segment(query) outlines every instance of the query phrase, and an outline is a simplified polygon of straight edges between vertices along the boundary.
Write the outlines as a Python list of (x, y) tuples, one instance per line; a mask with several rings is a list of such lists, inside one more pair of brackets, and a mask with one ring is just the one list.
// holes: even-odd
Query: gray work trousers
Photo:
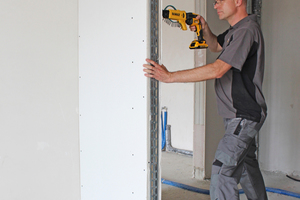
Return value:
[(267, 200), (267, 196), (265, 186), (255, 153), (256, 149), (255, 138), (263, 123), (263, 122), (258, 123), (250, 120), (239, 118), (235, 118), (231, 119), (224, 119), (225, 133), (219, 144), (215, 155), (215, 159), (212, 168), (210, 191), (211, 200), (239, 200), (239, 191), (237, 185), (240, 183), (246, 195), (249, 200)]

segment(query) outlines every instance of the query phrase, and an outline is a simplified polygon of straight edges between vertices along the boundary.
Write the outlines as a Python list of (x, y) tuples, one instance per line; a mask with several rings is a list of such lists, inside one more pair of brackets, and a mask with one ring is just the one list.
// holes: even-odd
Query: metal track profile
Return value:
[(252, 13), (257, 15), (258, 19), (259, 24), (261, 21), (261, 12), (262, 4), (262, 0), (253, 0), (252, 3)]
[[(150, 89), (150, 104), (151, 102), (150, 109), (151, 114), (150, 127), (150, 173), (150, 200), (158, 200), (159, 188), (159, 159), (159, 101), (159, 82), (156, 80), (151, 78), (150, 83), (151, 88)], [(150, 43), (151, 47), (150, 52), (151, 53), (150, 57), (152, 61), (158, 62), (158, 48), (159, 34), (158, 30), (159, 24), (158, 20), (159, 6), (159, 0), (151, 0), (151, 15), (150, 26), (151, 36)]]

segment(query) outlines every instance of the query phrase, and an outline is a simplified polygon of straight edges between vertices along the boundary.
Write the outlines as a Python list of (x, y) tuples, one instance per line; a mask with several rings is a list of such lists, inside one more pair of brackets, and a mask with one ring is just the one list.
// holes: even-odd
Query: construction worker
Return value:
[[(215, 154), (215, 158), (212, 167), (210, 194), (212, 200), (239, 200), (239, 191), (237, 185), (240, 183), (248, 199), (255, 200), (266, 200), (267, 196), (263, 178), (255, 154), (256, 148), (255, 137), (258, 133), (264, 122), (267, 114), (267, 109), (264, 97), (262, 91), (262, 86), (264, 71), (264, 41), (260, 27), (256, 19), (256, 15), (248, 15), (246, 10), (247, 4), (247, 0), (215, 0), (213, 4), (216, 10), (220, 20), (225, 20), (230, 24), (230, 28), (223, 33), (217, 36), (212, 33), (208, 25), (202, 16), (196, 17), (202, 22), (203, 36), (212, 52), (220, 52), (220, 54), (214, 63), (187, 70), (169, 72), (166, 67), (155, 62), (149, 59), (145, 59), (149, 64), (143, 64), (146, 77), (154, 78), (162, 82), (168, 83), (181, 82), (196, 82), (215, 79), (215, 90), (217, 98), (218, 110), (219, 114), (224, 118), (225, 133), (219, 144)], [(195, 31), (195, 27), (190, 27), (191, 31)]]

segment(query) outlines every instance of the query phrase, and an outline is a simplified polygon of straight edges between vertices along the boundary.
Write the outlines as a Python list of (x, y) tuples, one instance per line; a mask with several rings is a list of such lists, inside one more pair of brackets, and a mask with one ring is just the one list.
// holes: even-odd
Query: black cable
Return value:
[(287, 177), (295, 181), (300, 182), (300, 180), (299, 180), (288, 175), (286, 175)]
[(171, 7), (175, 10), (177, 9), (172, 5), (167, 5), (164, 10), (165, 10), (169, 7)]

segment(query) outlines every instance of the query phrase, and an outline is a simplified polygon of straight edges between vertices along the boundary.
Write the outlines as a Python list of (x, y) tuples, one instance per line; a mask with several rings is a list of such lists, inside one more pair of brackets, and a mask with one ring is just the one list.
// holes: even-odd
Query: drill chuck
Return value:
[(169, 18), (169, 10), (163, 10), (163, 18)]

